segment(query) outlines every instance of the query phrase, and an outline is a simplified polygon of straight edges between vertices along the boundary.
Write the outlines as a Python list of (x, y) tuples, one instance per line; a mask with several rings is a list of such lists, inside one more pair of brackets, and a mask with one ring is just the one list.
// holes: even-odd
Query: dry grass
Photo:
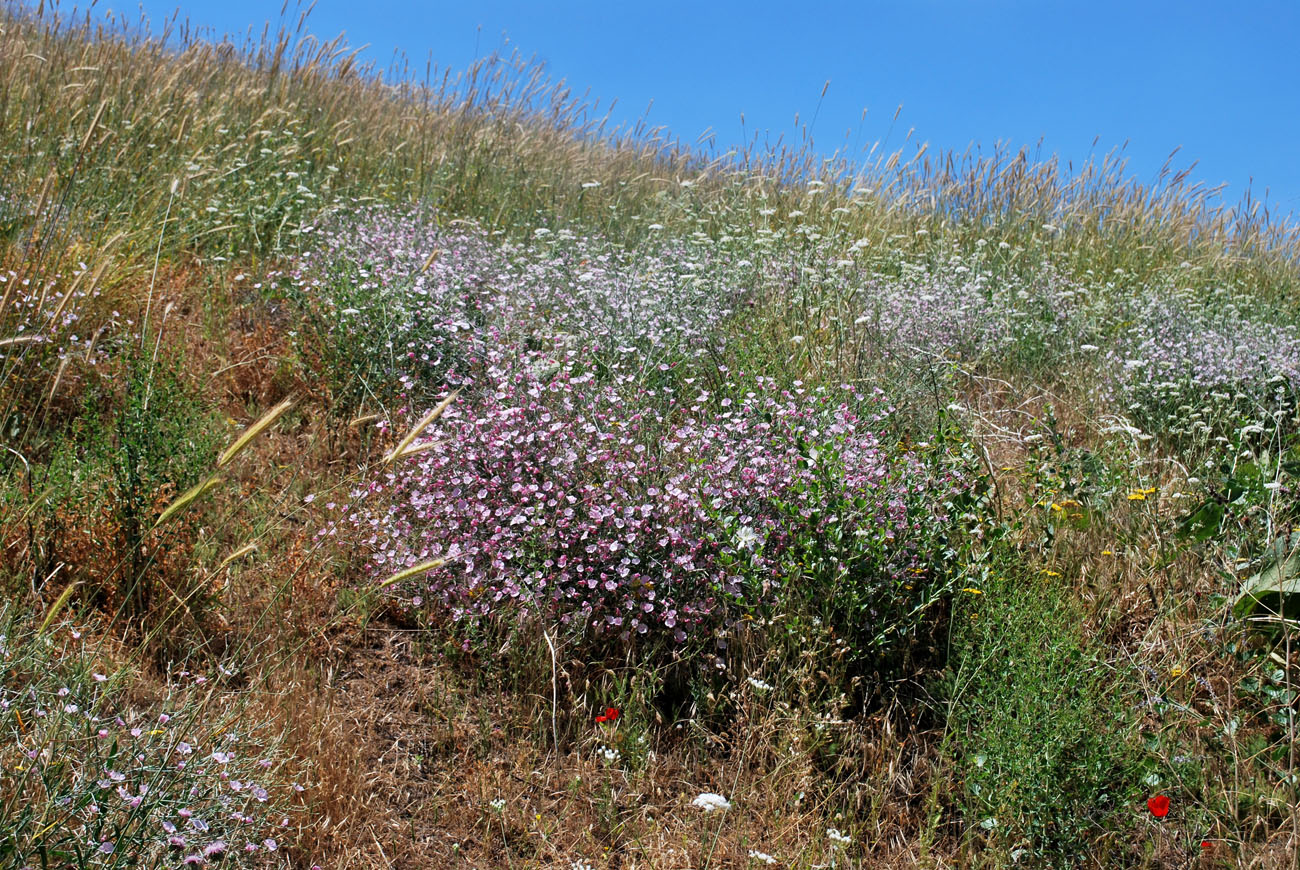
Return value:
[[(750, 702), (715, 750), (702, 756), (688, 741), (657, 742), (644, 767), (628, 769), (598, 759), (594, 735), (579, 736), (558, 757), (534, 740), (538, 729), (537, 699), (473, 687), (452, 665), (420, 650), (417, 637), (391, 626), (379, 625), (362, 632), (334, 663), (312, 702), (309, 688), (299, 689), (291, 716), (295, 741), (321, 762), (317, 821), (303, 841), (317, 862), (327, 857), (336, 866), (486, 866), (553, 867), (584, 858), (594, 866), (631, 868), (748, 867), (750, 849), (776, 855), (801, 867), (827, 858), (827, 808), (814, 798), (824, 776), (791, 729), (787, 711)], [(913, 866), (923, 853), (936, 866), (947, 866), (940, 850), (918, 848), (915, 809), (927, 796), (935, 762), (932, 743), (917, 733), (903, 738), (881, 717), (852, 735), (862, 767), (857, 772), (878, 806), (850, 851), (868, 866)], [(734, 805), (727, 813), (707, 814), (689, 802), (704, 791), (725, 793)]]

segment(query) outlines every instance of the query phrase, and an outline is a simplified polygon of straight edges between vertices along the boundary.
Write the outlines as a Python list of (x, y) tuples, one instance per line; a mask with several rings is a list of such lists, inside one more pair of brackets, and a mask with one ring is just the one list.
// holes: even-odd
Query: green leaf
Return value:
[(1267, 567), (1246, 580), (1233, 608), (1234, 615), (1239, 618), (1250, 616), (1262, 609), (1269, 612), (1285, 614), (1291, 611), (1300, 610), (1300, 546), (1300, 534), (1293, 534), (1290, 538), (1283, 536), (1274, 541), (1270, 548)]
[(1196, 543), (1201, 543), (1215, 536), (1220, 529), (1224, 515), (1224, 505), (1214, 501), (1208, 501), (1203, 503), (1194, 510), (1180, 519), (1178, 527), (1178, 536), (1185, 540), (1189, 539)]

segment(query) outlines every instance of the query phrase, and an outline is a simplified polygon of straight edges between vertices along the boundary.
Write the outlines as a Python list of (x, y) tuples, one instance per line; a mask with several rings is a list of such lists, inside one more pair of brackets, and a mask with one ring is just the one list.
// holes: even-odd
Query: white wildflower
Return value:
[(692, 801), (692, 805), (700, 808), (707, 812), (711, 812), (715, 810), (729, 810), (732, 806), (731, 802), (721, 795), (716, 793), (710, 793), (706, 792), (699, 795)]

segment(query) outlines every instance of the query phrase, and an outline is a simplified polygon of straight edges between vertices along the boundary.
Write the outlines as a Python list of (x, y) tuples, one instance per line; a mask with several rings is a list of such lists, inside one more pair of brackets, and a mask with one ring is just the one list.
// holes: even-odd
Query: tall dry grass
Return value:
[(609, 109), (551, 79), (542, 65), (518, 55), (491, 55), (462, 72), (398, 65), (384, 74), (338, 38), (323, 41), (307, 30), (307, 12), (290, 14), (286, 3), (279, 28), (214, 42), (174, 17), (152, 32), (147, 22), (10, 8), (0, 18), (0, 137), (10, 210), (49, 238), (126, 231), (137, 255), (169, 213), (165, 253), (262, 257), (296, 246), (295, 232), (331, 203), (343, 199), (431, 199), (451, 215), (472, 216), (493, 229), (524, 233), (543, 223), (581, 223), (631, 242), (645, 237), (656, 223), (669, 232), (725, 232), (749, 225), (783, 231), (806, 225), (840, 245), (864, 238), (879, 246), (903, 250), (971, 243), (975, 238), (1012, 243), (1030, 268), (1046, 255), (1082, 270), (1123, 269), (1138, 280), (1184, 262), (1283, 297), (1295, 286), (1298, 230), (1250, 195), (1233, 205), (1169, 160), (1151, 184), (1136, 181), (1119, 153), (1098, 156), (1077, 167), (1022, 147), (936, 151), (910, 141), (897, 150), (823, 153), (807, 132), (797, 144), (746, 145), (721, 152), (686, 145), (644, 122), (618, 126)]

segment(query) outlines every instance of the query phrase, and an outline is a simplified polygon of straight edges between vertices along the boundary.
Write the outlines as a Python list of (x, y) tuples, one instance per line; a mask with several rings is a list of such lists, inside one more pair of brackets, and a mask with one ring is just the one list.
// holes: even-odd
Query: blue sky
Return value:
[[(1300, 215), (1300, 2), (1146, 2), (1023, 0), (898, 0), (894, 2), (658, 2), (418, 2), (411, 0), (318, 0), (307, 26), (323, 38), (345, 32), (352, 45), (369, 44), (365, 56), (385, 66), (399, 48), (422, 70), (429, 52), (438, 66), (459, 69), (503, 46), (536, 56), (578, 92), (618, 101), (617, 119), (639, 118), (653, 99), (648, 119), (689, 143), (711, 128), (721, 149), (742, 142), (741, 112), (748, 132), (798, 139), (800, 127), (817, 115), (813, 135), (820, 151), (884, 140), (892, 151), (912, 129), (913, 141), (960, 150), (973, 143), (1038, 146), (1077, 162), (1124, 145), (1132, 174), (1149, 182), (1177, 146), (1176, 169), (1197, 162), (1191, 177), (1210, 186), (1227, 182), (1226, 200), (1235, 202), (1249, 183), (1281, 211)], [(182, 0), (181, 17), (220, 32), (240, 32), (279, 19), (280, 4), (245, 0)], [(174, 0), (147, 0), (143, 8), (156, 25), (178, 7)], [(100, 2), (96, 9), (118, 8), (135, 18), (138, 5)]]

